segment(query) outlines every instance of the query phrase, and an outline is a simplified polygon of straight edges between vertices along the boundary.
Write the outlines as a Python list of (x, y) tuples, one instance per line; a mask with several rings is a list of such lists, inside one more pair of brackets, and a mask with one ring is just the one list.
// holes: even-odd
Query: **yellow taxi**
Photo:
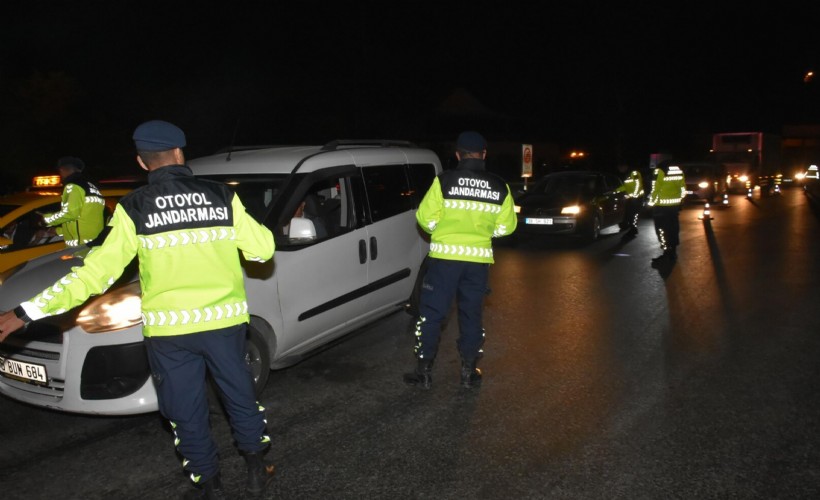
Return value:
[[(59, 250), (65, 247), (62, 236), (57, 234), (55, 227), (43, 227), (39, 226), (40, 214), (57, 212), (60, 208), (62, 188), (60, 176), (39, 176), (34, 178), (32, 187), (27, 191), (0, 197), (0, 285), (20, 265), (36, 257)], [(106, 216), (112, 214), (118, 199), (131, 191), (132, 187), (123, 187), (123, 182), (110, 183), (110, 187), (106, 187), (106, 181), (97, 184), (106, 200)]]

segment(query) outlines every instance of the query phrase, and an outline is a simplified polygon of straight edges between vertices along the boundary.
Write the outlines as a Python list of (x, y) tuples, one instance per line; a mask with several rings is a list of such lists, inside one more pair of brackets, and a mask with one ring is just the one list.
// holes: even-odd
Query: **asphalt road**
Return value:
[[(434, 370), (434, 387), (429, 392), (404, 387), (400, 374), (413, 368), (411, 319), (403, 313), (392, 315), (290, 368), (274, 372), (263, 395), (273, 442), (270, 456), (277, 465), (277, 477), (266, 498), (295, 499), (585, 499), (820, 498), (820, 363), (820, 219), (797, 188), (774, 197), (732, 197), (729, 208), (713, 208), (710, 222), (701, 221), (702, 206), (692, 204), (681, 212), (682, 241), (676, 266), (658, 270), (648, 264), (658, 252), (650, 218), (641, 219), (639, 237), (624, 244), (612, 234), (589, 246), (546, 240), (497, 247), (485, 317), (484, 387), (470, 392), (458, 387), (457, 321), (448, 323)], [(0, 397), (0, 498), (153, 499), (175, 498), (189, 489), (173, 450), (171, 434), (158, 414), (112, 418), (62, 414), (34, 408)], [(234, 450), (224, 417), (214, 414), (215, 433), (221, 447), (224, 480), (228, 489), (240, 491), (245, 467)]]

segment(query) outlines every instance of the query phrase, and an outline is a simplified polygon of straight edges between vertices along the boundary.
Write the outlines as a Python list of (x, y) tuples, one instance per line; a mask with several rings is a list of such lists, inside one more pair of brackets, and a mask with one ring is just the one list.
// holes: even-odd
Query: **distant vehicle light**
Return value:
[(514, 208), (515, 213), (517, 214), (521, 213), (521, 206), (519, 205), (515, 205)]
[(581, 210), (580, 206), (576, 205), (572, 205), (574, 206), (569, 206), (561, 208), (561, 214), (564, 215), (575, 215), (580, 214)]
[(698, 183), (698, 187), (702, 189), (709, 187), (710, 183), (706, 181), (700, 181), (702, 182)]
[(741, 175), (738, 177), (741, 182), (747, 182), (749, 179), (747, 175)]
[(798, 180), (803, 180), (805, 176), (805, 173), (801, 172), (800, 172), (796, 174), (795, 173), (794, 179), (800, 181)]

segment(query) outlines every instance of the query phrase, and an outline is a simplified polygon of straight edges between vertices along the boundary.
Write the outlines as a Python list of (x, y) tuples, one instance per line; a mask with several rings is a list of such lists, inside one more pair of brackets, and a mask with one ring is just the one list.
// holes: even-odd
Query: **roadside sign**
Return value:
[(531, 144), (522, 144), (522, 172), (521, 177), (526, 178), (532, 177), (533, 161), (533, 149)]

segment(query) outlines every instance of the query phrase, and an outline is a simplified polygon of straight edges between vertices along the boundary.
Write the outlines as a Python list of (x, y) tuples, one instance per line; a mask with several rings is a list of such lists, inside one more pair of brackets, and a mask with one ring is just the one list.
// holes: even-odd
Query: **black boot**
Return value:
[(262, 453), (245, 453), (244, 457), (247, 466), (248, 472), (246, 488), (247, 493), (252, 496), (260, 496), (270, 484), (274, 477), (274, 473), (275, 465), (264, 462)]
[(414, 372), (404, 374), (403, 379), (406, 384), (416, 386), (425, 389), (430, 389), (432, 386), (432, 371), (433, 359), (419, 359), (416, 368)]
[(468, 360), (462, 358), (461, 369), (461, 385), (466, 388), (473, 388), (481, 385), (482, 377), (481, 370), (476, 367), (477, 361), (476, 359)]
[(194, 485), (195, 490), (187, 492), (183, 497), (183, 499), (206, 499), (210, 500), (215, 499), (224, 499), (221, 480), (219, 473), (206, 481)]

